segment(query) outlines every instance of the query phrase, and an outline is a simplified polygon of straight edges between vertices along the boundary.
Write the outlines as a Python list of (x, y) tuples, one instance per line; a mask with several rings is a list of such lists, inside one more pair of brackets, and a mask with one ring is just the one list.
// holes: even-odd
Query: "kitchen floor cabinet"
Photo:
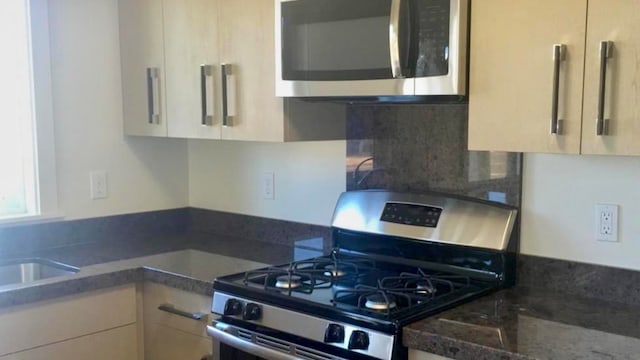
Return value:
[(431, 354), (417, 350), (411, 349), (409, 349), (408, 359), (411, 360), (452, 360), (452, 359), (444, 357), (437, 355)]
[(0, 360), (82, 360), (86, 359), (97, 360), (137, 360), (136, 324), (109, 330), (37, 348), (2, 357), (0, 357)]
[(132, 135), (186, 138), (282, 142), (287, 141), (344, 139), (344, 120), (346, 116), (346, 106), (339, 104), (327, 104), (322, 106), (293, 99), (283, 99), (275, 96), (275, 6), (273, 1), (259, 0), (119, 0), (119, 10), (125, 134)]
[[(640, 104), (637, 100), (640, 93), (639, 87), (640, 29), (640, 0), (611, 3), (605, 0), (527, 1), (485, 0), (472, 3), (469, 99), (469, 149), (475, 150), (564, 153), (640, 155)], [(613, 45), (609, 52), (610, 57), (602, 56), (601, 45), (602, 41), (610, 41)], [(605, 74), (604, 88), (600, 86), (601, 74)]]
[[(36, 303), (0, 309), (0, 355), (7, 355), (1, 359), (82, 359), (86, 358), (135, 360), (138, 356), (136, 304), (136, 292), (134, 284), (115, 288), (95, 291)], [(120, 347), (119, 350), (106, 351), (105, 354), (119, 354), (111, 358), (102, 354), (95, 357), (89, 352), (95, 342), (95, 350)]]
[[(214, 350), (214, 341), (206, 334), (206, 327), (210, 318), (212, 297), (192, 293), (153, 283), (144, 283), (143, 299), (144, 344), (145, 360), (167, 360), (180, 359), (191, 360), (210, 359), (214, 360), (218, 358)], [(189, 318), (189, 314), (199, 314), (203, 316), (199, 319)], [(182, 315), (176, 314), (182, 310)], [(178, 310), (172, 314), (171, 310)]]

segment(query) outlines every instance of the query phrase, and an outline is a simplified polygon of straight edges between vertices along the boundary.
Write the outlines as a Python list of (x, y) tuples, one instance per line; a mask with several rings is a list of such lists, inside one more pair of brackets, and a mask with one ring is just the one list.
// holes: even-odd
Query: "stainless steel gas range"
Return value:
[(501, 288), (510, 286), (515, 282), (516, 222), (517, 211), (513, 208), (497, 204), (439, 194), (418, 195), (378, 191), (357, 191), (343, 193), (338, 201), (332, 222), (334, 250), (327, 256), (222, 277), (215, 280), (212, 312), (221, 317), (208, 326), (208, 334), (220, 342), (220, 359), (314, 360), (361, 359), (407, 359), (407, 350), (402, 345), (402, 327), (408, 324)]

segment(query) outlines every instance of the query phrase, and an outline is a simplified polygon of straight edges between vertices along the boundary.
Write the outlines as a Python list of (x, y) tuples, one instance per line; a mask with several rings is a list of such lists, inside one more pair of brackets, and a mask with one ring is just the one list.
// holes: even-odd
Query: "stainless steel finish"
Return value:
[[(411, 239), (499, 250), (507, 249), (518, 211), (488, 204), (435, 195), (415, 195), (389, 192), (385, 191), (353, 191), (343, 193), (338, 201), (332, 222), (333, 227), (369, 233), (403, 237)], [(384, 222), (380, 220), (386, 202), (395, 202), (422, 205), (427, 205), (443, 209), (437, 227), (433, 228)]]
[(158, 95), (159, 89), (158, 81), (159, 82), (159, 68), (147, 68), (146, 72), (147, 76), (147, 84), (148, 106), (148, 124), (160, 124), (159, 101), (155, 99)]
[(229, 115), (228, 92), (228, 76), (232, 75), (232, 64), (221, 64), (222, 100), (222, 126), (227, 127), (232, 126), (233, 120), (232, 116)]
[(37, 258), (30, 258), (28, 259), (21, 259), (9, 260), (0, 262), (0, 286), (16, 284), (23, 284), (45, 279), (77, 273), (79, 269), (75, 267), (45, 259)]
[(400, 24), (400, 13), (402, 6), (402, 0), (392, 0), (391, 9), (389, 28), (390, 59), (391, 63), (392, 73), (394, 78), (403, 78), (400, 56), (399, 38)]
[(468, 22), (469, 0), (450, 0), (450, 25), (449, 32), (450, 36), (449, 41), (449, 73), (443, 76), (439, 76), (415, 78), (415, 95), (466, 95), (467, 89), (467, 76)]
[(561, 63), (566, 60), (566, 46), (563, 44), (555, 44), (553, 47), (553, 60), (554, 64), (553, 75), (552, 103), (551, 124), (551, 134), (557, 135), (562, 134), (562, 128), (563, 120), (559, 119), (559, 96)]
[(213, 121), (213, 115), (209, 115), (209, 110), (207, 104), (209, 100), (207, 89), (207, 79), (213, 77), (213, 66), (209, 65), (201, 64), (200, 67), (200, 75), (201, 97), (201, 125), (206, 126), (212, 125)]
[(283, 97), (327, 97), (380, 96), (425, 95), (466, 95), (467, 88), (466, 79), (467, 66), (468, 14), (469, 0), (450, 0), (450, 8), (449, 71), (448, 75), (417, 78), (401, 78), (382, 80), (334, 81), (291, 81), (282, 79), (282, 54), (281, 3), (294, 0), (276, 0), (275, 20), (276, 76), (276, 96)]
[[(226, 302), (230, 299), (236, 299), (246, 304), (250, 302), (258, 304), (262, 309), (262, 319), (250, 322), (286, 333), (302, 337), (316, 342), (323, 343), (325, 331), (329, 324), (338, 324), (343, 326), (345, 330), (345, 343), (339, 343), (325, 344), (348, 350), (348, 340), (352, 332), (356, 330), (364, 331), (368, 334), (370, 341), (370, 345), (368, 350), (350, 350), (379, 359), (391, 359), (395, 336), (343, 323), (336, 322), (321, 318), (274, 306), (253, 301), (219, 292), (215, 292), (213, 297), (212, 312), (221, 315), (224, 313), (224, 309)], [(234, 318), (241, 319), (241, 315)]]
[(607, 60), (613, 57), (613, 49), (614, 43), (611, 41), (600, 41), (600, 75), (599, 82), (598, 105), (596, 124), (596, 135), (600, 136), (609, 135), (609, 129), (610, 119), (605, 119), (605, 106), (606, 88), (607, 66)]
[(158, 306), (158, 310), (166, 312), (183, 317), (198, 321), (205, 319), (206, 320), (208, 316), (205, 314), (198, 312), (190, 312), (182, 310), (176, 308), (173, 304), (165, 303)]
[(219, 341), (244, 352), (252, 354), (261, 358), (272, 360), (347, 360), (338, 357), (292, 343), (224, 323), (215, 319), (210, 326), (206, 326), (208, 335)]

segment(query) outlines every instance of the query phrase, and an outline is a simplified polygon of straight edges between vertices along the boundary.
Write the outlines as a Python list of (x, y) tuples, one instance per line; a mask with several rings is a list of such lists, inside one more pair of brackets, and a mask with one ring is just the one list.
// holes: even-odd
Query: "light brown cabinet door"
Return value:
[[(541, 0), (537, 1), (483, 0), (472, 2), (469, 95), (469, 149), (477, 150), (565, 153), (580, 153), (585, 26), (587, 0)], [(561, 62), (559, 70), (558, 114), (563, 124), (560, 135), (551, 135), (551, 128), (554, 68), (553, 49), (556, 44), (566, 45), (565, 60)]]
[(212, 355), (213, 349), (213, 342), (211, 338), (202, 337), (198, 336), (162, 325), (158, 324), (151, 324), (146, 328), (145, 335), (145, 360), (174, 360), (178, 359), (185, 360), (199, 360), (209, 355)]
[[(587, 27), (588, 31), (586, 44), (584, 100), (582, 143), (582, 153), (589, 154), (640, 155), (640, 7), (640, 0), (628, 0), (624, 1), (590, 0)], [(603, 94), (604, 104), (604, 118), (609, 120), (609, 134), (598, 135), (596, 123), (600, 98), (600, 76), (601, 66), (600, 45), (601, 41), (611, 41), (613, 45), (610, 58), (605, 60), (606, 80)]]
[(220, 139), (220, 113), (216, 98), (219, 94), (219, 66), (217, 32), (218, 0), (163, 0), (166, 73), (168, 132), (168, 137)]
[(219, 0), (218, 30), (220, 49), (220, 61), (224, 64), (231, 64), (231, 73), (228, 77), (228, 98), (229, 114), (232, 118), (230, 126), (222, 128), (222, 138), (230, 140), (284, 141), (283, 99), (275, 97), (275, 34), (275, 19), (274, 0)]
[(136, 324), (130, 325), (69, 340), (44, 346), (2, 357), (0, 357), (0, 360), (83, 360), (87, 359), (98, 360), (138, 360), (136, 332)]
[(124, 132), (128, 135), (152, 136), (167, 137), (167, 120), (165, 104), (165, 76), (163, 20), (162, 0), (119, 0), (119, 7), (121, 62), (123, 98)]

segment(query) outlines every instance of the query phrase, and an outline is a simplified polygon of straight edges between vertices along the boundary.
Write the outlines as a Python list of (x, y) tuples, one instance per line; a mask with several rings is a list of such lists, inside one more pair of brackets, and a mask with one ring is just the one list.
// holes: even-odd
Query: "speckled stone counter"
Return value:
[(467, 360), (550, 359), (556, 360), (571, 359), (640, 359), (640, 307), (633, 305), (557, 293), (544, 293), (527, 288), (516, 288), (498, 292), (410, 325), (403, 330), (403, 343), (409, 348), (455, 359)]
[(280, 263), (291, 261), (295, 256), (296, 248), (288, 246), (228, 237), (214, 237), (204, 234), (191, 234), (187, 236), (174, 236), (160, 237), (151, 241), (115, 241), (108, 243), (90, 243), (37, 251), (11, 256), (11, 258), (44, 258), (81, 268), (78, 273), (22, 284), (0, 286), (0, 307), (19, 305), (135, 282), (150, 281), (205, 295), (213, 295), (212, 281), (215, 277)]

